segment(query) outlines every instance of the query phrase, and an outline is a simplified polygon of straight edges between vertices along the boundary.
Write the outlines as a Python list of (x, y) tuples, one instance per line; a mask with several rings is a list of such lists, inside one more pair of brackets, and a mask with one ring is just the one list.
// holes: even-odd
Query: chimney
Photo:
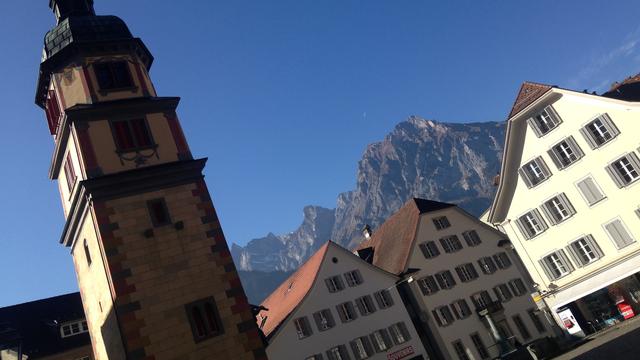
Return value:
[(366, 239), (367, 239), (371, 238), (372, 234), (372, 231), (369, 225), (367, 223), (362, 230), (362, 233), (365, 238)]
[(49, 5), (55, 15), (57, 19), (58, 23), (62, 21), (71, 16), (95, 16), (95, 12), (93, 6), (93, 0), (50, 0)]
[(499, 186), (501, 177), (500, 173), (496, 174), (496, 175), (493, 180), (493, 184), (495, 187)]

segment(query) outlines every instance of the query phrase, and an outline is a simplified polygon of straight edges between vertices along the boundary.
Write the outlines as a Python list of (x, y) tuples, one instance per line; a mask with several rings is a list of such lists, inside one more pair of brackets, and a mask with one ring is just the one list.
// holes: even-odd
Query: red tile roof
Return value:
[[(258, 325), (267, 337), (278, 328), (283, 321), (292, 313), (305, 297), (314, 283), (319, 270), (331, 241), (324, 245), (314, 254), (293, 274), (286, 280), (262, 302), (262, 306), (268, 309), (260, 311), (257, 321)], [(262, 318), (266, 317), (266, 321), (262, 324)]]
[(451, 204), (428, 200), (414, 198), (408, 201), (395, 213), (382, 224), (379, 228), (375, 230), (372, 237), (359, 245), (356, 249), (364, 249), (370, 247), (374, 248), (373, 264), (389, 272), (397, 275), (401, 273), (405, 270), (417, 231), (420, 215), (426, 213), (446, 208), (456, 206)]
[(551, 89), (554, 86), (537, 83), (529, 82), (524, 82), (521, 87), (515, 102), (508, 117), (509, 119), (518, 113), (531, 104)]

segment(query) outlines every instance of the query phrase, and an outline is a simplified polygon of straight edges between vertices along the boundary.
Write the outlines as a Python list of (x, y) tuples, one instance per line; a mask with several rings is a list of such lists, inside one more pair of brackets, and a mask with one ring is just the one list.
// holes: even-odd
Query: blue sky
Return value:
[[(394, 125), (411, 115), (451, 122), (504, 120), (521, 82), (531, 80), (576, 89), (604, 90), (615, 80), (640, 72), (640, 26), (637, 21), (640, 3), (630, 0), (607, 2), (591, 0), (498, 1), (256, 0), (192, 0), (179, 2), (164, 0), (95, 0), (98, 14), (117, 14), (128, 23), (133, 33), (143, 39), (156, 58), (152, 73), (159, 95), (183, 97), (179, 114), (194, 155), (210, 158), (205, 174), (229, 242), (242, 243), (270, 232), (293, 231), (302, 219), (302, 207), (310, 203), (333, 208), (338, 193), (354, 188), (357, 162), (367, 144), (381, 139)], [(0, 306), (71, 292), (77, 289), (69, 251), (57, 244), (64, 221), (56, 185), (46, 178), (53, 146), (42, 112), (32, 103), (44, 33), (55, 24), (45, 0), (0, 1), (0, 36), (3, 85), (0, 89), (0, 103), (4, 111), (0, 145), (5, 161), (0, 179), (0, 255)]]

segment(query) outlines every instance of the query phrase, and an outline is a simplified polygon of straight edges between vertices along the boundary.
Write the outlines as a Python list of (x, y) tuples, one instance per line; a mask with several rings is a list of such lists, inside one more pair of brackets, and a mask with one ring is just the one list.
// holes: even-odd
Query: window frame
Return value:
[(363, 279), (361, 274), (359, 270), (355, 268), (355, 270), (350, 271), (343, 274), (347, 283), (348, 287), (354, 287), (359, 285), (363, 283)]
[(321, 332), (329, 330), (335, 326), (336, 324), (330, 309), (328, 308), (314, 312), (312, 316), (316, 324), (316, 328)]
[(458, 299), (450, 304), (451, 309), (454, 315), (458, 320), (462, 320), (467, 318), (471, 316), (472, 314), (471, 308), (469, 306), (465, 299)]
[(432, 221), (437, 231), (438, 230), (442, 230), (450, 227), (451, 223), (450, 222), (446, 216), (440, 216), (432, 219)]
[(436, 257), (440, 255), (440, 251), (435, 241), (427, 241), (419, 244), (419, 247), (423, 255), (426, 259), (431, 259)]
[[(562, 122), (561, 118), (552, 105), (548, 105), (534, 115), (527, 119), (527, 122), (530, 126), (538, 138), (544, 137), (558, 127)], [(541, 125), (537, 119), (538, 116), (544, 116), (541, 114), (546, 114), (552, 122), (552, 126), (545, 130), (541, 128)]]
[(352, 301), (348, 301), (335, 305), (342, 323), (346, 323), (351, 322), (357, 319), (358, 315), (353, 305)]
[[(388, 351), (390, 349), (394, 346), (393, 342), (389, 334), (388, 330), (383, 328), (384, 329), (379, 329), (370, 334), (371, 341), (374, 347), (375, 351), (379, 353)], [(378, 340), (382, 340), (382, 344), (385, 345), (383, 349), (380, 345), (380, 341)], [(379, 337), (376, 336), (378, 333)]]
[[(444, 270), (434, 274), (434, 276), (438, 285), (441, 290), (446, 290), (451, 289), (457, 285), (457, 283), (455, 279), (449, 270)], [(442, 285), (444, 284), (445, 286)]]
[(455, 267), (456, 272), (461, 282), (465, 283), (473, 281), (479, 278), (479, 275), (474, 266), (473, 263), (465, 263)]
[[(629, 230), (629, 229), (621, 217), (617, 217), (612, 219), (603, 224), (602, 223), (602, 227), (609, 238), (613, 243), (617, 250), (621, 250), (626, 248), (638, 242), (637, 240)], [(610, 231), (609, 232), (608, 226), (619, 221), (622, 230), (628, 235), (630, 242), (620, 245), (616, 240)]]
[(330, 293), (336, 293), (341, 291), (345, 289), (345, 287), (339, 274), (334, 276), (332, 276), (325, 279), (325, 284), (327, 288)]
[[(604, 255), (600, 247), (597, 243), (594, 237), (591, 234), (581, 235), (580, 237), (569, 242), (566, 248), (569, 253), (573, 258), (575, 264), (579, 267), (584, 267), (596, 262), (601, 259)], [(585, 257), (591, 257), (586, 253), (581, 252), (585, 247), (589, 247), (591, 252), (595, 256), (596, 257), (587, 261), (586, 262)], [(585, 244), (581, 244), (582, 241)]]
[(451, 310), (448, 305), (444, 305), (436, 307), (432, 310), (432, 314), (434, 319), (439, 327), (445, 327), (449, 326), (455, 322), (455, 318)]
[[(92, 64), (93, 71), (99, 91), (103, 95), (109, 92), (115, 92), (127, 90), (136, 89), (137, 87), (134, 80), (129, 64), (130, 61), (126, 59), (120, 59), (113, 61), (106, 61), (96, 62)], [(126, 74), (125, 76), (127, 83), (117, 83), (116, 68), (119, 64), (124, 66), (120, 70), (125, 69)], [(103, 82), (102, 77), (99, 73), (99, 67), (105, 67), (108, 73), (113, 84), (109, 86)]]
[[(588, 175), (583, 178), (579, 180), (574, 184), (578, 191), (581, 195), (589, 207), (593, 207), (606, 199), (608, 198), (600, 186), (592, 175)], [(600, 198), (596, 199), (596, 194), (593, 193), (594, 190), (599, 192)], [(592, 196), (595, 201), (591, 203), (588, 196)], [(589, 194), (585, 194), (585, 190), (589, 190)], [(584, 190), (580, 185), (580, 184), (584, 184)]]
[(293, 319), (294, 328), (295, 328), (298, 340), (301, 340), (309, 337), (313, 335), (313, 331), (307, 316), (303, 316)]
[[(634, 184), (640, 180), (640, 159), (635, 152), (632, 151), (617, 158), (613, 161), (607, 164), (605, 168), (607, 172), (618, 187), (619, 188), (625, 188)], [(622, 165), (623, 169), (619, 169), (619, 164), (624, 161), (627, 163)], [(626, 173), (622, 173), (623, 170), (627, 171)], [(631, 176), (635, 176), (632, 179)]]
[[(542, 156), (538, 156), (523, 164), (518, 170), (519, 175), (525, 184), (529, 189), (534, 188), (547, 181), (553, 174), (548, 167)], [(538, 170), (536, 170), (531, 166), (532, 164), (536, 166)], [(534, 174), (539, 172), (543, 177), (541, 177), (536, 174)]]
[[(210, 297), (195, 301), (184, 306), (187, 319), (191, 327), (194, 342), (199, 343), (215, 337), (223, 335), (225, 332), (223, 323), (221, 320), (218, 307), (213, 297)], [(204, 334), (200, 335), (198, 333), (198, 327), (197, 320), (193, 318), (193, 309), (197, 309), (202, 316), (203, 325), (205, 330)], [(212, 311), (209, 315), (206, 305), (209, 305)], [(211, 328), (215, 325), (216, 329)]]
[(462, 243), (459, 238), (456, 234), (452, 234), (452, 235), (445, 236), (439, 239), (439, 241), (445, 253), (454, 253), (459, 251), (463, 249), (463, 247)]
[[(119, 155), (126, 153), (137, 152), (149, 149), (156, 149), (158, 146), (154, 139), (149, 122), (146, 116), (140, 117), (123, 118), (115, 119), (110, 119), (109, 122), (113, 140), (116, 148), (116, 153)], [(117, 123), (125, 123), (129, 136), (131, 137), (132, 147), (124, 147), (118, 134), (117, 127)], [(148, 144), (140, 144), (135, 135), (135, 130), (132, 124), (135, 121), (140, 121), (144, 128), (145, 134), (148, 138)]]
[(523, 296), (529, 292), (530, 291), (524, 282), (521, 278), (514, 278), (516, 279), (509, 280), (508, 284), (510, 288), (511, 292), (514, 297), (518, 297)]
[(465, 231), (462, 233), (463, 239), (464, 237), (466, 244), (467, 242), (467, 246), (472, 247), (478, 246), (483, 243), (479, 235), (476, 230), (472, 229), (472, 230)]
[[(513, 263), (506, 252), (502, 251), (504, 252), (499, 252), (493, 255), (493, 259), (497, 267), (502, 270), (510, 267), (514, 264)], [(503, 260), (506, 259), (506, 261)]]
[[(561, 279), (567, 276), (572, 273), (574, 269), (573, 265), (565, 253), (563, 249), (558, 249), (548, 253), (540, 258), (539, 262), (545, 273), (551, 282), (553, 281)], [(565, 269), (565, 273), (556, 274), (555, 270), (552, 266), (557, 262), (561, 262)], [(549, 262), (545, 260), (554, 256), (558, 257), (556, 261)]]
[[(539, 211), (535, 208), (528, 211), (517, 217), (515, 221), (518, 228), (525, 238), (526, 240), (530, 240), (536, 237), (545, 232), (548, 228), (546, 222)], [(538, 227), (536, 227), (531, 220), (537, 222)], [(531, 232), (535, 230), (535, 233)]]
[(437, 293), (440, 289), (439, 285), (434, 275), (428, 275), (418, 279), (418, 285), (421, 291), (424, 296), (429, 296)]
[(377, 310), (375, 306), (374, 302), (370, 295), (365, 295), (355, 299), (356, 305), (361, 316), (367, 316), (372, 314), (376, 312)]
[(483, 290), (478, 292), (471, 294), (470, 298), (476, 309), (480, 309), (485, 308), (490, 304), (494, 302), (494, 301), (489, 292), (485, 290)]
[(407, 342), (411, 340), (411, 337), (409, 333), (408, 329), (404, 323), (405, 322), (397, 322), (388, 327), (390, 333), (393, 341), (397, 345), (399, 345)]
[(505, 303), (509, 301), (514, 298), (514, 296), (511, 291), (511, 290), (507, 284), (501, 283), (493, 287), (494, 294), (495, 294), (499, 301)]
[(386, 309), (391, 307), (394, 305), (394, 301), (390, 291), (388, 289), (384, 289), (378, 291), (374, 293), (374, 297), (376, 300), (379, 309)]
[(356, 338), (350, 342), (350, 345), (353, 353), (357, 360), (362, 360), (367, 359), (374, 355), (375, 355), (375, 350), (371, 344), (367, 336), (362, 336)]
[[(569, 136), (554, 144), (547, 152), (549, 156), (560, 171), (566, 169), (577, 162), (585, 156), (585, 154), (572, 136)], [(566, 149), (562, 147), (566, 144)]]
[[(477, 261), (480, 268), (483, 274), (488, 275), (495, 274), (493, 273), (497, 272), (498, 268), (493, 257), (491, 256), (484, 256), (486, 257), (482, 257)], [(485, 266), (485, 262), (491, 266)]]
[[(70, 321), (60, 324), (59, 331), (61, 338), (67, 338), (89, 332), (87, 321), (86, 319), (78, 319), (76, 320)], [(68, 334), (64, 329), (69, 329)]]
[[(597, 116), (588, 122), (583, 125), (579, 130), (593, 151), (594, 150), (599, 149), (612, 141), (621, 133), (611, 118), (606, 112)], [(605, 129), (611, 136), (609, 139), (605, 139), (604, 142), (599, 142), (596, 135), (594, 135), (589, 126), (596, 123), (599, 120)]]
[[(568, 198), (564, 192), (562, 192), (544, 201), (541, 207), (546, 216), (551, 224), (555, 226), (569, 219), (574, 216), (576, 212), (575, 208)], [(567, 213), (566, 217), (560, 208), (562, 206)], [(564, 216), (561, 219), (555, 216), (558, 215)]]

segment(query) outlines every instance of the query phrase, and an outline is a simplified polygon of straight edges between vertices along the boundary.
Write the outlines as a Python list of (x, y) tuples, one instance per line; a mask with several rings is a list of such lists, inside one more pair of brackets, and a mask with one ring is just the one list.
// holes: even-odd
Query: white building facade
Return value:
[(344, 360), (349, 359), (415, 359), (429, 359), (427, 353), (399, 295), (396, 282), (399, 278), (369, 264), (335, 243), (328, 242), (261, 304), (265, 309), (258, 314), (257, 321), (268, 340), (267, 354), (270, 359)]
[[(422, 322), (430, 334), (433, 345), (439, 349), (438, 357), (446, 359), (491, 359), (512, 350), (515, 343), (526, 344), (542, 337), (553, 336), (550, 324), (538, 310), (530, 296), (531, 282), (505, 236), (454, 205), (419, 199), (412, 199), (373, 233), (372, 237), (360, 246), (361, 251), (366, 249), (373, 252), (369, 257), (373, 264), (395, 274), (408, 274), (415, 279), (409, 286)], [(395, 256), (388, 255), (393, 251)]]
[(640, 310), (640, 283), (636, 274), (640, 266), (640, 139), (640, 104), (623, 95), (626, 85), (603, 96), (572, 91), (540, 84), (524, 83), (508, 120), (504, 157), (498, 191), (487, 220), (508, 235), (537, 287), (534, 295), (551, 309), (558, 323), (565, 327), (568, 333), (580, 335), (598, 330), (604, 326), (631, 317)]

